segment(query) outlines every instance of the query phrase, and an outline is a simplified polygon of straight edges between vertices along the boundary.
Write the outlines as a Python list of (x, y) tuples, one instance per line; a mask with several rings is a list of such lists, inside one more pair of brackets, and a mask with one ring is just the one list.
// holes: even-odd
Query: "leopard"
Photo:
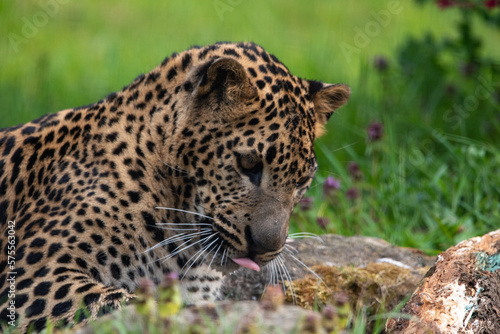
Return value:
[(318, 167), (314, 145), (315, 140), (325, 132), (325, 125), (335, 111), (347, 102), (351, 91), (347, 84), (329, 84), (292, 75), (284, 64), (257, 44), (249, 42), (219, 42), (206, 46), (195, 46), (167, 57), (149, 73), (138, 76), (131, 84), (93, 104), (52, 113), (27, 123), (2, 129), (0, 135), (0, 320), (15, 321), (20, 331), (30, 330), (39, 331), (46, 327), (47, 320), (64, 327), (87, 322), (108, 310), (119, 309), (134, 299), (134, 292), (142, 278), (158, 284), (167, 275), (178, 275), (183, 299), (188, 304), (212, 302), (220, 298), (222, 277), (241, 268), (259, 270), (276, 259), (283, 250), (289, 233), (289, 223), (292, 211), (308, 189)]

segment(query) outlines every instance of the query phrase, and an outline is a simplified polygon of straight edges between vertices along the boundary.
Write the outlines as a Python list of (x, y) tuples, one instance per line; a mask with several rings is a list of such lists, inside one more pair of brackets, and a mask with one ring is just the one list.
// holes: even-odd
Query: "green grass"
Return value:
[[(351, 160), (358, 163), (363, 173), (363, 179), (357, 182), (350, 177), (343, 163), (333, 154), (326, 154), (332, 167), (332, 174), (341, 181), (342, 187), (324, 199), (322, 185), (324, 178), (318, 177), (309, 194), (315, 197), (314, 207), (311, 211), (296, 210), (297, 224), (301, 229), (307, 228), (313, 232), (320, 233), (324, 230), (315, 223), (317, 215), (329, 218), (332, 223), (324, 229), (329, 232), (347, 235), (362, 234), (382, 237), (393, 243), (421, 249), (434, 254), (462, 240), (496, 229), (500, 216), (500, 206), (498, 202), (500, 178), (498, 174), (499, 170), (500, 154), (497, 148), (465, 138), (442, 134), (439, 138), (441, 146), (430, 152), (419, 146), (419, 142), (412, 139), (400, 144), (395, 137), (385, 138), (384, 142), (378, 143), (371, 154), (359, 155), (350, 147), (344, 148)], [(360, 198), (353, 200), (346, 197), (346, 190), (353, 187), (360, 189)], [(320, 143), (319, 148), (324, 149), (325, 145)]]
[[(442, 112), (463, 100), (464, 96), (447, 102), (444, 87), (438, 85), (421, 101), (423, 89), (429, 89), (429, 83), (398, 75), (396, 51), (412, 36), (420, 37), (428, 32), (437, 37), (456, 35), (454, 24), (459, 16), (455, 10), (442, 11), (431, 5), (420, 7), (409, 1), (396, 1), (398, 13), (389, 15), (389, 22), (361, 44), (356, 42), (358, 31), (365, 31), (376, 21), (373, 14), (388, 9), (390, 1), (341, 2), (335, 1), (217, 1), (201, 2), (67, 1), (34, 32), (26, 34), (26, 27), (45, 11), (37, 1), (5, 1), (0, 3), (0, 77), (0, 128), (22, 123), (50, 112), (92, 103), (129, 83), (140, 73), (149, 71), (166, 56), (195, 44), (203, 45), (222, 40), (238, 41), (249, 40), (259, 43), (285, 63), (295, 75), (331, 82), (343, 82), (350, 85), (353, 93), (350, 102), (332, 118), (326, 135), (318, 141), (317, 147), (320, 170), (309, 196), (315, 196), (314, 208), (307, 212), (296, 210), (291, 230), (303, 229), (320, 233), (327, 232), (376, 236), (400, 245), (420, 248), (432, 253), (443, 250), (461, 240), (496, 228), (500, 214), (499, 149), (493, 144), (500, 139), (498, 116), (481, 113), (486, 108), (495, 110), (490, 99), (484, 101), (456, 127)], [(500, 34), (476, 22), (477, 34), (487, 37), (481, 53), (498, 60), (500, 56)], [(322, 199), (322, 183), (329, 174), (340, 180), (342, 185), (333, 199)], [(366, 142), (366, 128), (373, 121), (382, 121), (385, 131), (383, 139), (373, 144)], [(389, 62), (389, 74), (379, 74), (372, 65), (374, 55), (385, 55)], [(350, 160), (358, 163), (363, 173), (362, 181), (353, 181), (346, 168)], [(346, 199), (346, 191), (353, 187), (360, 189), (361, 197), (354, 201)], [(328, 217), (332, 223), (322, 230), (316, 223), (316, 215)], [(346, 44), (358, 50), (347, 58), (343, 50)], [(478, 83), (462, 87), (472, 94)], [(11, 39), (16, 36), (24, 40), (15, 46)]]

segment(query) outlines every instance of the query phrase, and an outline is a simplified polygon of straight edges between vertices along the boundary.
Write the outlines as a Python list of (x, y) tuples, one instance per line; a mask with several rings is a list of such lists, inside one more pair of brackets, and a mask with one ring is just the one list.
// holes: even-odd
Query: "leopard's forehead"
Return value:
[(279, 179), (283, 186), (293, 183), (297, 173), (305, 174), (310, 170), (316, 170), (316, 164), (313, 145), (315, 137), (314, 127), (316, 120), (314, 114), (307, 81), (291, 74), (287, 67), (279, 61), (276, 57), (254, 43), (219, 43), (201, 48), (193, 48), (172, 57), (168, 61), (171, 66), (167, 72), (171, 74), (175, 68), (189, 73), (189, 67), (193, 68), (212, 59), (223, 58), (232, 58), (242, 64), (252, 85), (257, 91), (257, 95), (253, 101), (254, 109), (247, 114), (236, 119), (230, 126), (240, 142), (246, 147), (255, 149), (269, 165), (275, 166), (276, 170), (280, 169), (280, 173), (288, 175), (290, 180)]
[(175, 53), (164, 61), (163, 66), (173, 60), (180, 60), (181, 69), (185, 70), (189, 67), (213, 58), (222, 57), (228, 57), (236, 59), (246, 67), (249, 73), (251, 78), (255, 78), (260, 77), (259, 72), (263, 75), (288, 77), (286, 76), (292, 76), (284, 64), (279, 61), (275, 56), (267, 52), (260, 46), (256, 44), (247, 42), (243, 43), (230, 43), (223, 42), (203, 47), (199, 47), (195, 46), (179, 54)]
[(287, 67), (274, 56), (266, 51), (259, 45), (247, 42), (243, 43), (230, 43), (222, 42), (203, 47), (194, 47), (179, 54), (174, 54), (163, 62), (161, 66), (167, 66), (167, 77), (173, 78), (179, 72), (189, 72), (189, 69), (213, 59), (222, 58), (233, 58), (242, 64), (247, 74), (248, 79), (257, 90), (258, 94), (257, 100), (261, 103), (260, 108), (268, 113), (279, 112), (279, 118), (285, 123), (297, 123), (304, 119), (312, 124), (315, 119), (313, 113), (308, 81), (295, 76), (289, 71)]

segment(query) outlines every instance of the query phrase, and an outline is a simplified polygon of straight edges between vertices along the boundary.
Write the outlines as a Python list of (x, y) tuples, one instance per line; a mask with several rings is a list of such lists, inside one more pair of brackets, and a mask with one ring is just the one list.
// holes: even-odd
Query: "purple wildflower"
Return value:
[(317, 224), (323, 229), (327, 229), (325, 228), (330, 224), (330, 220), (326, 217), (317, 217), (316, 222), (317, 220)]
[(457, 2), (450, 0), (436, 0), (437, 5), (442, 9), (447, 9), (445, 8), (451, 7), (457, 4), (455, 3)]
[(331, 176), (328, 176), (323, 185), (323, 192), (325, 196), (330, 196), (335, 190), (339, 189), (341, 184), (340, 181)]
[(301, 199), (299, 203), (299, 207), (302, 211), (306, 211), (312, 209), (313, 205), (314, 199), (313, 197), (305, 197)]
[(485, 0), (484, 3), (484, 4), (488, 9), (492, 9), (497, 6), (500, 6), (500, 1), (498, 0)]
[(374, 66), (378, 71), (382, 72), (388, 69), (388, 62), (385, 56), (375, 56), (374, 59)]
[(337, 314), (337, 311), (335, 307), (330, 304), (327, 304), (324, 308), (322, 313), (324, 318), (327, 320), (334, 320)]
[(368, 140), (372, 142), (374, 142), (380, 140), (383, 136), (383, 124), (382, 124), (378, 122), (374, 122), (369, 125), (367, 133), (368, 135)]
[(357, 163), (353, 161), (352, 161), (348, 163), (347, 169), (349, 174), (353, 180), (358, 181), (362, 179), (363, 174)]
[(346, 197), (351, 200), (353, 201), (359, 198), (360, 197), (360, 193), (359, 189), (352, 187), (354, 188), (349, 188), (346, 192)]
[(349, 302), (349, 295), (345, 292), (337, 292), (334, 297), (338, 305), (341, 306)]
[(451, 84), (447, 84), (445, 87), (445, 93), (449, 96), (454, 96), (456, 94), (457, 90), (455, 85)]
[(143, 277), (139, 279), (138, 284), (138, 290), (142, 293), (146, 294), (147, 295), (153, 295), (156, 289), (156, 286), (154, 282), (150, 279), (146, 277)]
[(477, 65), (471, 62), (467, 62), (469, 63), (462, 64), (460, 68), (460, 70), (463, 76), (467, 77), (471, 77), (477, 70)]
[(174, 280), (179, 280), (179, 274), (176, 272), (172, 272), (164, 276), (166, 277), (166, 278)]

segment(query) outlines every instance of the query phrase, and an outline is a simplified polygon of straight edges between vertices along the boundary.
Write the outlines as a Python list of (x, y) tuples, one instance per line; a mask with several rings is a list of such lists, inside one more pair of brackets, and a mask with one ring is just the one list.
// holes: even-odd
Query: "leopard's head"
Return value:
[(188, 193), (179, 204), (181, 208), (195, 211), (208, 217), (203, 219), (198, 217), (199, 229), (206, 234), (200, 236), (198, 250), (205, 248), (206, 259), (214, 267), (222, 271), (232, 271), (240, 265), (257, 270), (280, 254), (286, 242), (291, 212), (309, 187), (317, 168), (314, 146), (315, 139), (322, 133), (324, 125), (335, 110), (346, 103), (350, 94), (350, 88), (343, 84), (333, 85), (299, 78), (292, 75), (284, 65), (261, 48), (253, 44), (223, 44), (219, 48), (206, 53), (205, 57), (193, 54), (191, 59), (202, 58), (188, 70), (182, 85), (185, 91), (176, 117), (175, 146), (171, 148), (169, 154), (176, 156), (175, 165), (185, 172), (184, 189), (179, 189), (178, 193)]

